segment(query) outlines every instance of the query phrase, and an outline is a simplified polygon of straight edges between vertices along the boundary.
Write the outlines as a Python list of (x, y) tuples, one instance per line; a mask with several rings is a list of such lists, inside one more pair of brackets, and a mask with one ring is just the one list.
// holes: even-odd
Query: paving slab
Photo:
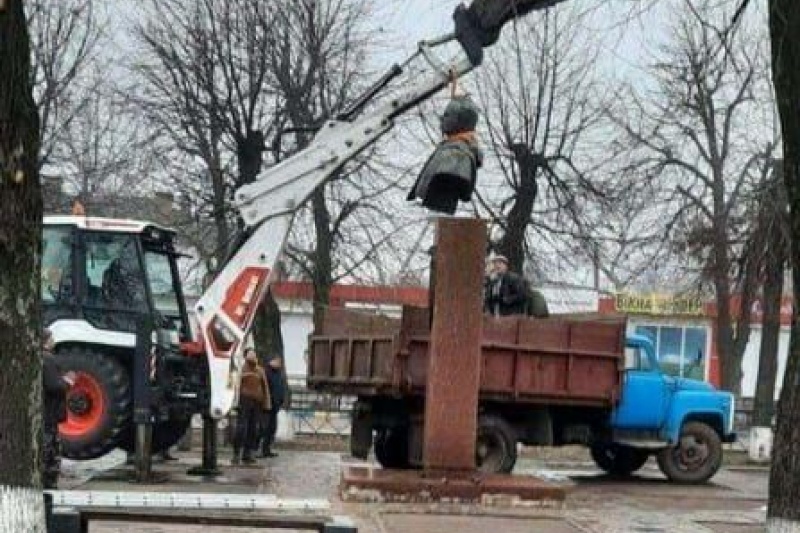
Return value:
[[(409, 532), (442, 531), (471, 531), (458, 526), (489, 533), (524, 531), (539, 533), (629, 533), (762, 533), (769, 474), (765, 471), (720, 471), (712, 483), (699, 486), (682, 486), (667, 482), (653, 464), (648, 464), (637, 477), (627, 480), (612, 479), (584, 461), (523, 459), (515, 472), (535, 475), (539, 473), (551, 480), (573, 482), (561, 509), (509, 508), (488, 508), (484, 506), (398, 503), (343, 503), (338, 496), (342, 466), (370, 464), (346, 458), (341, 453), (279, 450), (280, 457), (259, 461), (257, 468), (231, 467), (223, 455), (220, 460), (223, 474), (220, 481), (214, 482), (185, 476), (186, 470), (199, 462), (199, 453), (179, 453), (180, 462), (154, 464), (155, 471), (167, 474), (167, 482), (148, 486), (131, 484), (126, 481), (118, 457), (90, 465), (94, 479), (83, 481), (88, 475), (74, 465), (64, 487), (85, 490), (112, 490), (170, 492), (223, 492), (243, 494), (272, 494), (279, 498), (324, 498), (331, 502), (332, 514), (348, 515), (357, 523), (359, 533), (392, 533), (407, 524)], [(239, 529), (231, 528), (144, 524), (140, 525), (101, 523), (90, 530), (97, 533), (120, 533), (130, 531), (154, 533), (238, 533)], [(103, 463), (112, 471), (101, 472)]]
[(748, 525), (725, 523), (715, 522), (717, 523), (701, 523), (701, 525), (709, 529), (715, 533), (765, 533), (766, 529), (765, 525)]
[(430, 515), (410, 514), (389, 514), (382, 517), (382, 521), (387, 533), (451, 533), (455, 532), (464, 533), (527, 533), (536, 532), (559, 533), (581, 533), (581, 531), (563, 520), (554, 519), (482, 517)]

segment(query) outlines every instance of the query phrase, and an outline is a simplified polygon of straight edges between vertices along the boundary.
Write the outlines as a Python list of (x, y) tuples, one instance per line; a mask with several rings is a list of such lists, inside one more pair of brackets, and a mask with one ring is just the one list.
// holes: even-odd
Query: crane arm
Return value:
[[(379, 91), (368, 91), (369, 98), (358, 100), (358, 109), (339, 119), (326, 122), (307, 147), (278, 164), (262, 172), (254, 182), (237, 189), (234, 200), (243, 221), (251, 233), (240, 248), (221, 270), (195, 306), (201, 336), (208, 361), (211, 387), (209, 412), (214, 417), (225, 416), (235, 400), (242, 348), (251, 331), (256, 311), (271, 285), (295, 215), (316, 189), (325, 183), (343, 166), (376, 142), (393, 127), (395, 119), (431, 97), (454, 79), (463, 76), (481, 63), (483, 48), (494, 43), (503, 24), (517, 16), (539, 8), (547, 7), (560, 0), (474, 0), (469, 8), (462, 5), (454, 12), (455, 32), (435, 40), (421, 43), (419, 51), (432, 68), (429, 73), (416, 79), (410, 89), (365, 115), (359, 117), (356, 112)], [(451, 64), (440, 62), (433, 53), (434, 49), (454, 40), (460, 43), (459, 54)], [(400, 73), (399, 67), (394, 67), (379, 89)]]

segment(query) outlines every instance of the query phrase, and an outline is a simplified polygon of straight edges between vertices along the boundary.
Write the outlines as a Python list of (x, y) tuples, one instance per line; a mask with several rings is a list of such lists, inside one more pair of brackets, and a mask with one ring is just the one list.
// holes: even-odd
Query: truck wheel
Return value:
[(352, 457), (365, 460), (369, 457), (369, 452), (373, 445), (373, 430), (371, 421), (369, 416), (364, 416), (362, 413), (354, 412), (351, 425), (350, 442), (350, 452)]
[(594, 443), (590, 449), (591, 457), (599, 468), (613, 476), (625, 477), (638, 470), (645, 464), (650, 454), (646, 450), (642, 450), (630, 447), (611, 443)]
[(491, 415), (481, 415), (478, 421), (476, 449), (476, 465), (479, 471), (486, 473), (510, 473), (513, 469), (517, 459), (517, 453), (515, 433), (513, 429), (502, 417)]
[(668, 479), (679, 483), (696, 484), (704, 483), (716, 473), (721, 465), (723, 452), (721, 440), (716, 431), (705, 423), (697, 422), (688, 422), (683, 427), (678, 445), (661, 450), (657, 456), (658, 466)]
[(119, 440), (124, 432), (129, 429), (131, 417), (131, 392), (128, 372), (116, 358), (91, 349), (72, 348), (58, 352), (56, 356), (63, 371), (75, 371), (76, 381), (67, 394), (67, 420), (59, 425), (63, 456), (73, 459), (92, 459), (104, 455), (117, 447)]
[(376, 458), (381, 466), (385, 468), (396, 469), (406, 469), (410, 467), (409, 453), (408, 432), (407, 428), (391, 428), (377, 431), (374, 445)]

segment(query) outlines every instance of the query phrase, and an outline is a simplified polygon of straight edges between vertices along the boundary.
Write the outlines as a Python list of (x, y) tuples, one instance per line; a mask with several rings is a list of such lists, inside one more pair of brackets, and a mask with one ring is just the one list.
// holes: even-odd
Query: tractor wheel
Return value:
[(70, 389), (67, 396), (67, 420), (59, 425), (59, 430), (63, 456), (73, 459), (92, 459), (104, 455), (117, 447), (120, 438), (130, 427), (132, 397), (128, 372), (116, 358), (90, 348), (69, 348), (56, 354), (62, 371), (73, 371), (76, 375), (76, 382)]
[(662, 472), (672, 481), (680, 483), (693, 484), (706, 483), (721, 467), (723, 452), (721, 440), (716, 431), (705, 423), (697, 422), (689, 422), (684, 425), (677, 445), (660, 451), (657, 456), (658, 465)]
[(636, 449), (631, 447), (616, 444), (600, 443), (596, 443), (590, 447), (591, 457), (599, 468), (612, 476), (625, 477), (638, 470), (646, 463), (650, 455), (648, 451)]
[(492, 415), (481, 415), (478, 420), (476, 450), (476, 465), (479, 471), (486, 473), (510, 473), (514, 468), (517, 458), (517, 450), (515, 433), (512, 427), (501, 417)]
[(377, 431), (374, 445), (376, 458), (382, 467), (392, 469), (406, 469), (410, 467), (409, 450), (409, 436), (407, 428), (393, 428), (389, 429), (382, 429)]

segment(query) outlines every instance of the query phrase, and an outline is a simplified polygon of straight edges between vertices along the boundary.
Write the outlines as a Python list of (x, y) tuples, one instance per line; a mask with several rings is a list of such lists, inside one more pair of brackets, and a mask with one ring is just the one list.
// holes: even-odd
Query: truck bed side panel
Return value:
[[(536, 319), (522, 317), (488, 318), (484, 320), (481, 398), (485, 400), (613, 406), (619, 398), (624, 358), (625, 320), (621, 319), (564, 318)], [(356, 318), (352, 322), (358, 334), (348, 335), (346, 315), (339, 313), (334, 329), (336, 335), (317, 335), (310, 338), (309, 385), (317, 390), (356, 395), (424, 395), (427, 378), (429, 350), (429, 315), (426, 309), (406, 308), (401, 321), (392, 323), (383, 322), (375, 326), (376, 335), (370, 336), (363, 334), (370, 328), (365, 318)]]

